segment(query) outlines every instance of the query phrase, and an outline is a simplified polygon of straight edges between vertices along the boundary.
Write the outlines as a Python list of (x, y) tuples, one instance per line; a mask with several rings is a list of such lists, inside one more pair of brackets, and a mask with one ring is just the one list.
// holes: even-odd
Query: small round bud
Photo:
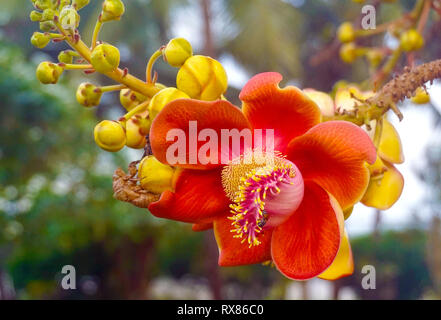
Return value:
[(41, 49), (47, 46), (51, 39), (50, 35), (38, 32), (34, 32), (31, 38), (31, 43), (36, 47)]
[(69, 0), (60, 0), (60, 3), (59, 8), (62, 9), (66, 6), (71, 4), (71, 1)]
[(91, 58), (91, 62), (96, 71), (103, 73), (111, 72), (118, 68), (120, 61), (120, 55), (119, 50), (115, 47), (109, 44), (100, 44), (92, 50)]
[(411, 29), (401, 34), (400, 40), (400, 45), (403, 50), (407, 52), (412, 51), (416, 51), (420, 49), (424, 44), (424, 39), (420, 33), (416, 30), (415, 29)]
[(73, 0), (72, 3), (72, 5), (77, 9), (75, 10), (79, 10), (86, 6), (90, 3), (90, 0)]
[(40, 63), (36, 70), (36, 76), (39, 81), (44, 84), (53, 84), (57, 83), (59, 78), (64, 70), (64, 69), (56, 64), (49, 62), (43, 62), (41, 63)]
[(341, 46), (339, 54), (340, 54), (340, 58), (341, 58), (343, 62), (350, 64), (354, 62), (356, 60), (357, 56), (357, 49), (354, 43), (350, 42), (352, 43), (346, 43)]
[(185, 62), (189, 58), (193, 55), (192, 45), (184, 38), (176, 38), (171, 40), (170, 40), (164, 50), (164, 55), (165, 59), (171, 66), (176, 67), (181, 67)]
[(128, 111), (132, 110), (135, 107), (149, 98), (137, 92), (133, 91), (129, 89), (122, 89), (120, 92), (120, 102), (123, 107)]
[(64, 7), (60, 13), (59, 19), (61, 24), (64, 29), (69, 30), (74, 30), (79, 27), (80, 20), (80, 16), (77, 12), (73, 6), (67, 6)]
[(166, 105), (170, 102), (179, 99), (189, 99), (190, 97), (185, 93), (175, 88), (169, 87), (171, 88), (166, 88), (162, 90), (155, 95), (153, 97), (149, 104), (148, 111), (149, 109), (149, 117), (153, 120)]
[(56, 8), (58, 4), (58, 0), (35, 0), (37, 1), (33, 1), (33, 3), (34, 7), (40, 10), (51, 9), (56, 9)]
[(131, 148), (136, 149), (140, 149), (145, 147), (147, 141), (146, 136), (149, 132), (151, 124), (151, 121), (148, 117), (147, 119), (148, 113), (146, 111), (141, 114), (135, 115), (126, 122), (126, 145)]
[(77, 89), (76, 94), (76, 96), (77, 102), (86, 107), (89, 107), (98, 106), (100, 102), (103, 93), (102, 92), (100, 88), (90, 83), (81, 83)]
[(368, 60), (371, 66), (375, 68), (376, 67), (380, 64), (384, 57), (384, 55), (382, 51), (381, 50), (371, 49), (366, 53), (366, 57)]
[(184, 92), (192, 98), (201, 100), (212, 101), (220, 98), (227, 88), (227, 75), (222, 65), (216, 60), (206, 56), (196, 55), (187, 59), (184, 64), (179, 70), (177, 76), (177, 88)]
[(61, 51), (58, 56), (58, 59), (60, 63), (71, 64), (73, 61), (73, 51), (69, 50), (63, 50), (65, 51)]
[(41, 21), (50, 21), (54, 20), (55, 12), (53, 9), (45, 9), (43, 12)]
[(48, 32), (56, 30), (56, 26), (53, 21), (42, 21), (39, 26), (41, 31), (46, 32)]
[(416, 89), (415, 94), (411, 99), (412, 102), (416, 104), (426, 104), (430, 102), (430, 97), (428, 93), (421, 87), (420, 87)]
[(356, 37), (355, 32), (355, 31), (352, 24), (349, 22), (344, 22), (344, 23), (340, 25), (337, 31), (337, 36), (339, 40), (343, 43), (346, 43), (354, 41)]
[(150, 155), (151, 156), (144, 157), (140, 163), (138, 169), (138, 176), (140, 180), (140, 184), (142, 188), (148, 191), (159, 194), (167, 190), (172, 190), (173, 178), (174, 174), (174, 170), (171, 166), (165, 165), (158, 161), (154, 156)]
[(120, 150), (124, 147), (126, 142), (126, 138), (125, 131), (121, 124), (117, 121), (103, 120), (95, 126), (94, 133), (94, 138), (97, 145), (101, 148), (107, 151), (112, 152), (116, 152)]
[(101, 16), (101, 21), (104, 22), (115, 20), (119, 20), (124, 13), (125, 12), (125, 8), (123, 2), (120, 0), (105, 0), (103, 4)]
[(42, 13), (41, 13), (37, 11), (33, 10), (32, 12), (31, 10), (30, 16), (30, 20), (34, 22), (41, 21), (42, 17)]

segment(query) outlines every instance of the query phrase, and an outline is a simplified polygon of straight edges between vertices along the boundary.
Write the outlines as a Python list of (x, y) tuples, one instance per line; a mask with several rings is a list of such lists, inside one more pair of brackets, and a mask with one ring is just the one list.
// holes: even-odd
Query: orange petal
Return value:
[(331, 97), (327, 93), (308, 88), (303, 90), (304, 93), (318, 105), (321, 111), (322, 115), (327, 116), (334, 116), (335, 110), (334, 106), (334, 102)]
[(342, 277), (347, 276), (352, 274), (354, 270), (354, 265), (352, 252), (350, 244), (346, 230), (345, 230), (341, 241), (339, 250), (335, 259), (328, 269), (317, 277), (327, 280), (336, 280)]
[(371, 179), (369, 186), (361, 202), (367, 206), (377, 208), (381, 210), (385, 210), (391, 208), (396, 202), (400, 198), (404, 185), (404, 181), (403, 177), (399, 171), (391, 164), (384, 162), (387, 168), (387, 172), (384, 172), (383, 177), (379, 179)]
[(149, 209), (152, 214), (158, 217), (184, 222), (199, 223), (211, 222), (216, 217), (228, 210), (230, 201), (226, 196), (221, 183), (221, 173), (220, 169), (205, 171), (198, 170), (180, 169), (181, 171), (176, 173), (177, 176), (175, 184), (174, 193), (168, 190), (163, 192), (159, 200), (150, 204)]
[(239, 98), (243, 101), (243, 105), (242, 109), (246, 117), (250, 122), (253, 128), (258, 129), (274, 129), (274, 135), (275, 139), (274, 146), (277, 151), (284, 152), (290, 140), (304, 133), (313, 126), (321, 121), (321, 116), (319, 107), (298, 88), (291, 86), (281, 89), (277, 86), (283, 77), (278, 73), (270, 72), (259, 74), (250, 79), (241, 92)]
[(199, 232), (208, 230), (213, 228), (213, 223), (211, 222), (209, 223), (203, 223), (193, 224), (192, 226), (192, 230), (195, 232)]
[(330, 192), (339, 202), (341, 207), (345, 210), (360, 200), (365, 192), (369, 182), (369, 171), (365, 162), (374, 163), (376, 159), (376, 153), (375, 148), (370, 138), (362, 129), (351, 123), (343, 121), (330, 121), (319, 124), (300, 137), (294, 139), (289, 145), (287, 153), (288, 159), (295, 163), (305, 180), (312, 180)]
[(309, 181), (305, 183), (305, 192), (304, 199), (298, 210), (284, 223), (274, 229), (271, 248), (273, 261), (281, 273), (290, 278), (296, 280), (305, 280), (316, 276), (324, 272), (331, 264), (334, 260), (337, 254), (343, 234), (343, 230), (344, 220), (343, 213), (337, 201), (327, 192), (315, 183)]
[(232, 237), (236, 234), (231, 232), (233, 228), (231, 222), (232, 221), (225, 216), (214, 221), (214, 232), (219, 250), (219, 260), (218, 262), (220, 266), (235, 266), (261, 263), (265, 261), (271, 260), (271, 240), (272, 230), (262, 231), (258, 238), (261, 244), (257, 246), (253, 246), (250, 248), (248, 242), (241, 243), (242, 239)]
[(379, 146), (378, 150), (378, 154), (382, 159), (395, 164), (404, 163), (404, 158), (400, 136), (392, 124), (384, 117), (383, 124), (383, 129)]
[[(166, 164), (174, 165), (185, 168), (202, 169), (209, 169), (218, 166), (221, 162), (221, 130), (241, 129), (250, 129), (249, 125), (240, 109), (234, 106), (227, 101), (221, 100), (210, 102), (188, 99), (178, 99), (167, 104), (153, 121), (150, 133), (150, 140), (153, 153), (158, 160)], [(210, 141), (215, 143), (214, 152), (199, 152), (202, 146), (206, 146)], [(197, 141), (203, 129), (208, 129), (214, 136), (200, 137), (206, 141)], [(190, 120), (192, 127), (196, 129), (193, 134), (190, 131)], [(181, 156), (180, 159), (173, 159), (171, 155)], [(179, 141), (181, 140), (180, 149), (175, 149)], [(169, 141), (167, 141), (167, 134), (169, 134)], [(179, 154), (179, 150), (184, 151)]]

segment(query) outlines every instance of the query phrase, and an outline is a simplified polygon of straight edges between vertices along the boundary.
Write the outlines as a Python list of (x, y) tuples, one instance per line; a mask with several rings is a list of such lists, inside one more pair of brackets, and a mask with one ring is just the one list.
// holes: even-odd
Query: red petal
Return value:
[(236, 234), (231, 232), (232, 227), (230, 219), (225, 216), (214, 221), (214, 231), (219, 250), (219, 266), (233, 266), (253, 264), (259, 263), (271, 260), (271, 236), (272, 232), (271, 230), (262, 232), (257, 239), (262, 243), (257, 246), (253, 246), (250, 248), (247, 242), (241, 243), (242, 239), (232, 237)]
[(295, 163), (305, 180), (312, 180), (330, 192), (339, 202), (344, 211), (361, 199), (368, 186), (369, 180), (369, 171), (366, 165), (366, 161), (372, 164), (376, 159), (376, 153), (375, 148), (370, 138), (362, 129), (351, 123), (343, 121), (330, 121), (319, 124), (300, 137), (296, 138), (289, 144), (287, 153), (288, 159)]
[(192, 223), (200, 223), (211, 222), (214, 218), (228, 210), (230, 201), (226, 196), (221, 183), (221, 169), (206, 171), (181, 169), (181, 172), (177, 173), (178, 176), (175, 185), (174, 192), (168, 191), (164, 191), (158, 201), (150, 204), (149, 209), (153, 215), (163, 218)]
[[(179, 99), (169, 103), (158, 115), (154, 120), (150, 132), (150, 140), (153, 153), (158, 160), (166, 164), (175, 165), (185, 168), (202, 169), (207, 169), (219, 166), (221, 159), (221, 130), (225, 129), (229, 130), (236, 129), (240, 131), (243, 129), (250, 129), (250, 126), (239, 108), (226, 101), (221, 100), (210, 102), (188, 99)], [(172, 163), (167, 157), (167, 150), (174, 150), (174, 147), (167, 149), (179, 141), (176, 135), (177, 130), (185, 135), (182, 139), (183, 153), (182, 161)], [(216, 148), (217, 152), (199, 154), (200, 148), (213, 139), (217, 144)], [(216, 135), (212, 138), (203, 138), (207, 141), (197, 141), (199, 134), (203, 129), (208, 129)], [(192, 124), (197, 126), (195, 134), (191, 134), (189, 129), (190, 121), (196, 121)], [(167, 133), (171, 134), (170, 141), (167, 141)]]
[(319, 107), (298, 88), (291, 86), (281, 89), (277, 86), (283, 77), (278, 73), (270, 72), (259, 74), (250, 79), (241, 92), (239, 97), (243, 102), (243, 106), (242, 110), (254, 129), (274, 129), (275, 144), (274, 146), (277, 151), (284, 152), (290, 140), (304, 133), (309, 129), (320, 122), (321, 114)]
[(213, 228), (213, 223), (211, 222), (209, 223), (205, 223), (193, 224), (192, 226), (192, 230), (195, 232), (199, 232), (208, 230)]
[(306, 182), (304, 199), (300, 207), (286, 222), (274, 229), (273, 234), (271, 247), (273, 260), (279, 271), (289, 278), (297, 280), (305, 280), (319, 275), (331, 265), (337, 254), (342, 236), (344, 231), (344, 220), (342, 211), (336, 200), (332, 196), (319, 186), (312, 182)]

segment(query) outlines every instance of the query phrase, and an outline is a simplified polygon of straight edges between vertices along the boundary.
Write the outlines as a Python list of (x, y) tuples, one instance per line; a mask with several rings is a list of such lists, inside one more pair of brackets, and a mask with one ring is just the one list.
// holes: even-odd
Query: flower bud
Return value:
[(349, 22), (344, 22), (344, 23), (340, 25), (337, 31), (337, 36), (339, 40), (343, 43), (346, 43), (354, 41), (356, 37), (355, 32), (355, 31), (352, 24)]
[(52, 9), (56, 9), (56, 8), (58, 4), (58, 0), (34, 0), (36, 1), (32, 1), (35, 8), (40, 9), (38, 10)]
[(165, 59), (171, 66), (176, 67), (181, 67), (185, 62), (189, 58), (193, 55), (192, 45), (184, 38), (176, 38), (171, 40), (170, 40), (164, 50), (164, 55)]
[(55, 12), (53, 9), (45, 9), (42, 14), (42, 21), (50, 21), (54, 20)]
[(46, 32), (48, 32), (56, 30), (56, 27), (53, 21), (42, 21), (39, 26), (41, 31)]
[(430, 97), (428, 93), (421, 87), (420, 87), (416, 89), (415, 94), (411, 99), (412, 102), (416, 104), (426, 104), (430, 102)]
[(42, 17), (42, 13), (41, 13), (37, 11), (33, 10), (32, 12), (31, 10), (30, 16), (30, 20), (34, 22), (41, 21)]
[(37, 68), (36, 73), (37, 78), (41, 83), (46, 84), (53, 84), (57, 83), (59, 78), (64, 70), (64, 69), (56, 64), (49, 62), (41, 62)]
[(148, 117), (147, 119), (148, 113), (146, 110), (145, 112), (135, 115), (126, 122), (126, 145), (131, 148), (136, 149), (140, 149), (145, 147), (147, 141), (146, 136), (149, 132), (151, 124), (151, 121)]
[(155, 157), (151, 155), (143, 158), (139, 165), (138, 172), (138, 176), (140, 180), (140, 184), (142, 188), (148, 191), (155, 193), (160, 194), (166, 190), (172, 190), (173, 178), (174, 174), (174, 170), (171, 166), (165, 165), (158, 161)]
[(92, 50), (91, 59), (91, 63), (96, 71), (103, 73), (111, 72), (118, 68), (120, 61), (120, 55), (119, 50), (115, 47), (109, 44), (100, 44)]
[(47, 46), (51, 39), (50, 35), (38, 32), (34, 32), (31, 38), (31, 43), (36, 47), (41, 49)]
[(90, 83), (81, 83), (78, 88), (76, 92), (76, 98), (78, 102), (82, 105), (86, 107), (89, 107), (98, 106), (103, 93), (102, 92), (100, 88)]
[(166, 88), (162, 90), (155, 95), (153, 97), (149, 104), (148, 111), (149, 109), (149, 117), (153, 120), (166, 105), (170, 102), (174, 100), (185, 98), (186, 99), (191, 98), (187, 94), (175, 88), (171, 87), (170, 88)]
[(383, 59), (384, 55), (381, 50), (371, 49), (373, 50), (369, 50), (366, 54), (366, 57), (368, 60), (371, 66), (375, 68), (380, 64)]
[(128, 111), (132, 110), (134, 107), (147, 100), (149, 98), (135, 91), (133, 91), (129, 89), (122, 89), (120, 92), (120, 102), (123, 107)]
[(66, 6), (71, 4), (71, 1), (69, 0), (60, 0), (59, 9), (62, 9)]
[(220, 98), (227, 88), (227, 75), (222, 65), (218, 61), (206, 56), (197, 55), (188, 58), (179, 70), (177, 76), (177, 88), (184, 92), (192, 98), (201, 100), (212, 101)]
[(90, 0), (73, 0), (72, 3), (72, 5), (77, 9), (75, 10), (79, 10), (86, 6), (90, 3)]
[(71, 30), (75, 30), (79, 25), (80, 21), (80, 17), (79, 15), (73, 6), (65, 6), (60, 13), (59, 19), (61, 24), (64, 29)]
[(353, 63), (356, 60), (357, 56), (357, 49), (354, 43), (350, 42), (351, 43), (346, 43), (341, 46), (339, 54), (342, 61), (349, 64)]
[(402, 49), (407, 52), (419, 50), (424, 44), (424, 39), (420, 33), (416, 30), (415, 29), (411, 29), (401, 34), (400, 43)]
[(101, 16), (101, 21), (104, 22), (115, 20), (119, 20), (122, 15), (124, 14), (125, 10), (124, 3), (120, 0), (105, 0), (103, 4)]
[(58, 59), (60, 63), (71, 64), (73, 61), (73, 51), (69, 50), (63, 50), (65, 51), (61, 51), (58, 56)]
[(94, 133), (94, 138), (97, 145), (101, 148), (107, 151), (112, 152), (116, 152), (120, 150), (124, 147), (126, 142), (126, 138), (125, 131), (121, 124), (117, 121), (103, 120), (95, 126)]

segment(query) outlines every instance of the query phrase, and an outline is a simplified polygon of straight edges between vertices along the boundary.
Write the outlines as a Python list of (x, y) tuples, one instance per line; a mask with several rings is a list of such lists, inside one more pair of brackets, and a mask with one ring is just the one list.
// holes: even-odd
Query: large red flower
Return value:
[[(371, 140), (363, 130), (349, 122), (333, 121), (321, 123), (320, 111), (316, 104), (295, 87), (278, 88), (283, 76), (277, 73), (262, 73), (252, 78), (245, 86), (240, 95), (243, 105), (242, 110), (225, 101), (206, 102), (188, 99), (176, 100), (167, 105), (153, 121), (150, 136), (153, 153), (158, 160), (167, 164), (167, 150), (175, 142), (167, 140), (167, 133), (173, 129), (180, 129), (189, 136), (189, 121), (197, 121), (197, 130), (212, 129), (217, 133), (217, 154), (210, 152), (200, 152), (205, 142), (200, 142), (192, 149), (188, 140), (185, 161), (175, 164), (179, 169), (172, 190), (163, 192), (159, 200), (149, 205), (149, 210), (156, 216), (195, 224), (193, 230), (204, 230), (213, 226), (220, 253), (219, 264), (223, 266), (243, 265), (272, 260), (280, 271), (289, 278), (306, 279), (320, 275), (332, 264), (337, 255), (352, 257), (339, 252), (340, 247), (351, 248), (347, 245), (339, 245), (344, 242), (344, 220), (342, 211), (349, 208), (361, 199), (369, 184), (369, 171), (366, 164), (375, 162), (376, 152)], [(253, 141), (251, 152), (242, 147), (229, 164), (216, 163), (213, 159), (220, 159), (223, 153), (221, 135), (223, 129), (274, 130), (274, 148), (277, 152), (263, 165), (257, 163), (245, 164), (244, 157), (250, 153), (255, 157), (254, 148), (261, 142)], [(190, 164), (191, 152), (198, 152), (197, 161)]]

